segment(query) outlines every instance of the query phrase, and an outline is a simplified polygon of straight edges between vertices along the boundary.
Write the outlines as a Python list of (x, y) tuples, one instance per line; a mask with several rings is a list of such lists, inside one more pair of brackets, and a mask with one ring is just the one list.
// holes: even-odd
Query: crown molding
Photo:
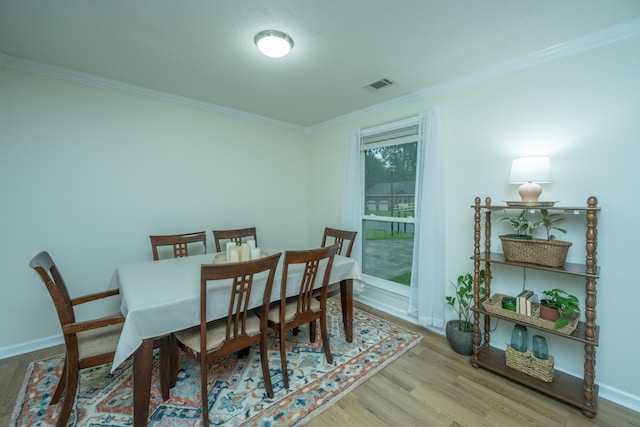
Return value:
[(590, 34), (567, 41), (517, 58), (493, 65), (461, 77), (437, 84), (419, 91), (343, 115), (307, 128), (306, 133), (313, 133), (390, 110), (399, 107), (426, 100), (435, 95), (479, 83), (506, 74), (590, 50), (640, 35), (640, 18), (635, 18)]
[(73, 70), (55, 66), (10, 55), (0, 53), (0, 66), (28, 72), (80, 84), (140, 97), (174, 104), (189, 108), (210, 112), (267, 125), (279, 127), (304, 133), (304, 127), (254, 114), (209, 103), (148, 88)]
[(6, 67), (103, 89), (179, 105), (184, 107), (216, 113), (261, 124), (269, 125), (309, 134), (407, 105), (426, 100), (436, 95), (492, 79), (496, 77), (593, 49), (640, 35), (640, 18), (635, 18), (590, 34), (479, 70), (462, 77), (443, 82), (413, 93), (364, 108), (309, 127), (305, 127), (222, 106), (122, 82), (64, 68), (24, 59), (0, 52), (0, 68)]

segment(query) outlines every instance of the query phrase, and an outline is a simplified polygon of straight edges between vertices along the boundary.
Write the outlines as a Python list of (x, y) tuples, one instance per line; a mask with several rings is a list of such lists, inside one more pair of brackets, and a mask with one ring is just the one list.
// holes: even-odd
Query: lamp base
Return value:
[(542, 187), (538, 184), (530, 182), (523, 184), (519, 187), (518, 192), (520, 194), (522, 202), (538, 202), (539, 197), (542, 192)]

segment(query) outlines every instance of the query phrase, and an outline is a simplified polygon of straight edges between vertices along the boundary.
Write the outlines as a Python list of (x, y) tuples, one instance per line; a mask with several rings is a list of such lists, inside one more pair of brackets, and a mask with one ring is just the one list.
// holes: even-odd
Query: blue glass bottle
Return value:
[(538, 335), (534, 335), (532, 339), (533, 344), (532, 345), (533, 349), (533, 353), (536, 358), (543, 360), (548, 360), (549, 356), (548, 351), (546, 340), (543, 336)]
[(528, 348), (528, 335), (527, 328), (522, 325), (516, 324), (513, 329), (511, 341), (511, 347), (515, 350), (521, 352), (525, 352)]

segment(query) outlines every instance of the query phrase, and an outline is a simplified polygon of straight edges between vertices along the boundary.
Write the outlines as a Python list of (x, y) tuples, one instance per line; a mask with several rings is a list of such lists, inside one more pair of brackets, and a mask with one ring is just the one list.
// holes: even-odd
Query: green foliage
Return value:
[[(450, 282), (455, 291), (454, 296), (445, 296), (446, 302), (457, 312), (459, 322), (458, 329), (463, 332), (472, 332), (472, 313), (471, 309), (473, 306), (473, 275), (468, 273), (457, 278), (457, 283)], [(485, 271), (483, 268), (479, 273), (480, 294), (484, 295)]]
[(527, 211), (523, 209), (517, 217), (503, 217), (498, 220), (509, 222), (511, 226), (518, 236), (533, 236), (538, 228), (542, 226), (545, 227), (546, 231), (547, 240), (555, 240), (555, 235), (551, 234), (551, 230), (556, 230), (566, 234), (567, 230), (557, 227), (555, 224), (565, 219), (563, 214), (559, 213), (550, 214), (547, 209), (541, 209), (542, 220), (533, 222), (527, 218)]
[(568, 324), (568, 320), (563, 316), (581, 312), (580, 311), (580, 306), (578, 298), (576, 296), (572, 295), (561, 289), (555, 288), (556, 289), (543, 291), (543, 293), (546, 297), (547, 306), (559, 310), (560, 316), (555, 322), (555, 328), (562, 328)]
[(414, 239), (414, 233), (405, 233), (399, 232), (401, 233), (396, 232), (392, 235), (389, 230), (371, 229), (366, 229), (365, 234), (366, 240), (389, 240), (410, 239)]
[(396, 283), (407, 286), (410, 286), (411, 275), (411, 271), (397, 276), (391, 277), (389, 280)]
[(522, 212), (516, 218), (508, 217), (504, 217), (499, 219), (499, 221), (504, 221), (509, 222), (511, 226), (518, 236), (532, 236), (535, 231), (540, 224), (532, 222), (527, 218), (526, 214), (526, 210), (522, 210)]
[(543, 217), (542, 221), (540, 221), (541, 225), (545, 227), (548, 240), (555, 240), (555, 235), (550, 234), (551, 230), (555, 230), (554, 229), (563, 233), (567, 233), (566, 229), (559, 228), (553, 225), (565, 219), (563, 214), (557, 213), (549, 214), (548, 209), (542, 209), (541, 213)]

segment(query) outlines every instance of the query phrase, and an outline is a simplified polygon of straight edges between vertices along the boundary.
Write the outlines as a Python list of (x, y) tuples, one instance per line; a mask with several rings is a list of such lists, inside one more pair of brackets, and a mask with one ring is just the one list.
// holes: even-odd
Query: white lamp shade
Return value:
[(275, 30), (266, 30), (256, 35), (254, 41), (260, 51), (267, 56), (274, 58), (279, 58), (288, 54), (291, 50), (293, 46), (293, 40), (285, 33)]
[(515, 184), (530, 183), (548, 183), (552, 182), (551, 178), (550, 161), (548, 157), (525, 157), (521, 158), (517, 158), (513, 160), (510, 175), (510, 183)]

